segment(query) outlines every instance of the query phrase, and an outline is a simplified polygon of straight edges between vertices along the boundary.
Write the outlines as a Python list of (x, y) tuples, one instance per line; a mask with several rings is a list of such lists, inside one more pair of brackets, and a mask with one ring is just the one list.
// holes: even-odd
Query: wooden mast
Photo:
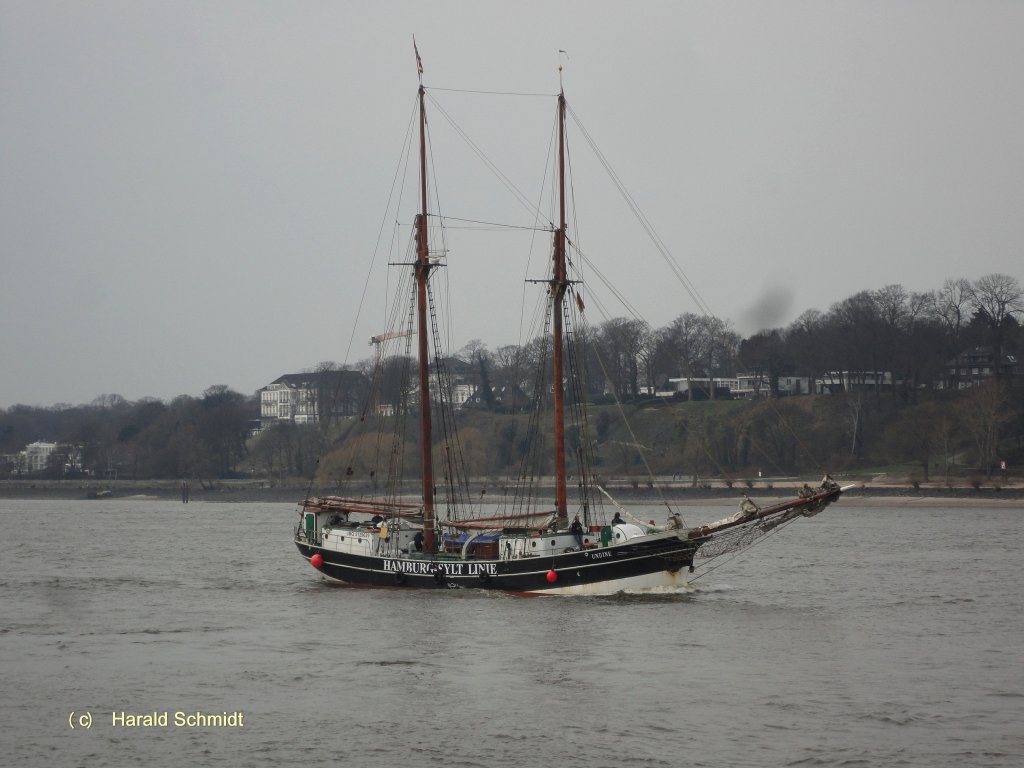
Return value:
[[(417, 288), (418, 361), (420, 398), (420, 440), (422, 491), (424, 527), (424, 549), (432, 554), (436, 548), (434, 539), (435, 521), (432, 455), (431, 401), (429, 386), (429, 355), (427, 315), (427, 282), (430, 270), (428, 235), (427, 203), (426, 137), (425, 91), (421, 81), (419, 89), (420, 179), (421, 209), (416, 218), (416, 237), (417, 257), (414, 270)], [(419, 57), (417, 50), (417, 64)]]
[(564, 122), (565, 114), (565, 94), (560, 90), (558, 101), (558, 121), (559, 135), (558, 150), (559, 202), (559, 227), (555, 234), (551, 288), (553, 307), (553, 376), (555, 464), (555, 510), (557, 514), (556, 524), (560, 527), (568, 526), (567, 505), (566, 457), (565, 451), (563, 365), (563, 301), (568, 286), (566, 264), (566, 219)]

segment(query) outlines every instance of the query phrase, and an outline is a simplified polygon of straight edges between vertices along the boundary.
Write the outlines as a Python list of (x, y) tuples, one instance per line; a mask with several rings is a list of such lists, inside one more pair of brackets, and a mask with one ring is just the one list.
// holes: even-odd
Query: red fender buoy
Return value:
[(558, 575), (556, 571), (553, 569), (548, 571), (546, 575), (546, 579), (549, 583), (553, 583), (557, 581)]
[(322, 567), (323, 563), (323, 557), (318, 553), (314, 553), (310, 559), (310, 563), (313, 567), (318, 569)]

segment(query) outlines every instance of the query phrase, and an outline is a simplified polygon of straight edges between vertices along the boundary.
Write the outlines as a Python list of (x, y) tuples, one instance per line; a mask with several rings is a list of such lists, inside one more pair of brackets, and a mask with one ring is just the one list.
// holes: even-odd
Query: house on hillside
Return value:
[(893, 377), (891, 371), (828, 371), (815, 382), (815, 394), (828, 394), (860, 390), (891, 391), (893, 384)]
[[(734, 399), (754, 399), (770, 397), (771, 391), (771, 385), (770, 378), (764, 373), (756, 374), (737, 374), (736, 379), (739, 386), (732, 392)], [(779, 376), (777, 379), (778, 395), (783, 396), (806, 395), (811, 393), (810, 381), (809, 377), (791, 376)]]
[(55, 472), (60, 476), (66, 476), (77, 473), (81, 473), (83, 468), (81, 446), (51, 442), (37, 441), (29, 444), (15, 456), (11, 457), (12, 474), (41, 474), (49, 470)]
[[(689, 398), (692, 394), (693, 400), (705, 400), (710, 399), (711, 386), (714, 386), (715, 398), (728, 399), (735, 399), (735, 393), (740, 387), (740, 382), (738, 378), (722, 377), (711, 378), (705, 377), (682, 377), (668, 379), (667, 386), (669, 395)], [(659, 396), (664, 394), (659, 392)]]
[[(947, 362), (943, 371), (943, 377), (939, 384), (940, 389), (964, 389), (982, 384), (996, 377), (995, 353), (991, 346), (979, 346), (963, 352)], [(1003, 353), (998, 368), (999, 377), (1005, 380), (1009, 380), (1020, 377), (1024, 371), (1018, 363), (1015, 356)]]
[[(429, 375), (429, 387), (434, 394), (441, 393), (446, 399), (450, 398), (450, 404), (457, 409), (464, 407), (476, 394), (478, 387), (477, 381), (479, 377), (477, 367), (456, 357), (447, 357), (440, 361), (431, 364)], [(417, 386), (414, 391), (419, 391)]]
[(465, 408), (482, 408), (491, 407), (498, 410), (506, 411), (523, 410), (533, 401), (522, 388), (514, 386), (491, 386), (489, 402), (480, 388), (475, 388), (461, 406)]
[(361, 372), (346, 370), (331, 370), (314, 372), (287, 374), (281, 376), (257, 392), (260, 408), (260, 428), (264, 429), (275, 423), (287, 421), (297, 424), (317, 424), (324, 416), (333, 419), (360, 415), (370, 384)]
[(22, 468), (30, 474), (39, 473), (47, 469), (51, 456), (57, 447), (57, 443), (39, 441), (28, 444), (22, 453), (23, 459)]

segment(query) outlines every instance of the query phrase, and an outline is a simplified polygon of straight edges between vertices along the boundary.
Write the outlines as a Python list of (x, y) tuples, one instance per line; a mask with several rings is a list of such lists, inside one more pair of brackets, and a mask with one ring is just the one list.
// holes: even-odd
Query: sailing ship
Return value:
[[(586, 402), (579, 381), (575, 318), (584, 311), (582, 283), (575, 274), (567, 220), (566, 98), (561, 86), (556, 97), (555, 221), (545, 225), (551, 235), (550, 272), (538, 282), (546, 288), (545, 354), (540, 356), (542, 371), (533, 388), (534, 399), (551, 405), (548, 417), (539, 406), (531, 417), (532, 432), (550, 438), (548, 449), (527, 450), (515, 482), (494, 509), (473, 500), (466, 471), (457, 461), (462, 451), (449, 408), (453, 397), (445, 373), (431, 279), (444, 264), (445, 250), (431, 247), (431, 225), (440, 215), (428, 210), (427, 93), (417, 50), (418, 203), (410, 246), (412, 261), (401, 265), (411, 279), (407, 310), (393, 313), (408, 318), (406, 326), (383, 333), (371, 340), (405, 339), (414, 368), (402, 390), (415, 397), (407, 410), (418, 422), (414, 429), (395, 425), (387, 462), (392, 471), (383, 483), (373, 472), (370, 495), (311, 495), (302, 500), (293, 539), (301, 555), (325, 577), (353, 585), (410, 589), (476, 588), (517, 593), (594, 595), (685, 586), (697, 560), (740, 550), (798, 517), (816, 515), (839, 497), (842, 490), (827, 474), (817, 488), (805, 486), (796, 498), (762, 507), (745, 497), (737, 513), (717, 521), (690, 528), (670, 506), (663, 525), (631, 517), (602, 487), (589, 455)], [(402, 441), (408, 438), (417, 447), (418, 492), (413, 496), (397, 475), (404, 465)], [(375, 414), (396, 425), (405, 424), (397, 410), (382, 408), (377, 393)], [(553, 466), (546, 475), (537, 463), (550, 457)], [(610, 520), (605, 500), (610, 500), (616, 512)], [(442, 425), (443, 437), (435, 438), (435, 421)]]

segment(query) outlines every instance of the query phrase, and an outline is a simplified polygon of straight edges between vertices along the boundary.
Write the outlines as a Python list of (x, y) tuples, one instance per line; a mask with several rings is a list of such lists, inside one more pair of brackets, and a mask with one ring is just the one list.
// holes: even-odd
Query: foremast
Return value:
[(564, 299), (568, 286), (566, 263), (566, 204), (565, 181), (565, 101), (564, 92), (560, 90), (558, 101), (558, 163), (559, 225), (554, 237), (552, 275), (550, 290), (553, 306), (552, 331), (553, 359), (552, 381), (554, 400), (555, 486), (556, 525), (563, 527), (568, 526), (567, 483), (566, 475), (564, 377), (563, 370), (563, 313)]
[[(436, 549), (434, 538), (435, 526), (434, 485), (432, 455), (431, 401), (429, 383), (429, 340), (427, 320), (427, 284), (431, 267), (429, 256), (427, 205), (426, 123), (425, 100), (425, 91), (421, 81), (418, 92), (419, 108), (420, 157), (420, 184), (421, 208), (415, 222), (417, 256), (414, 269), (417, 288), (417, 307), (418, 367), (420, 399), (420, 443), (422, 494), (424, 527), (424, 549), (432, 554)], [(416, 56), (419, 67), (419, 56), (417, 51)]]

